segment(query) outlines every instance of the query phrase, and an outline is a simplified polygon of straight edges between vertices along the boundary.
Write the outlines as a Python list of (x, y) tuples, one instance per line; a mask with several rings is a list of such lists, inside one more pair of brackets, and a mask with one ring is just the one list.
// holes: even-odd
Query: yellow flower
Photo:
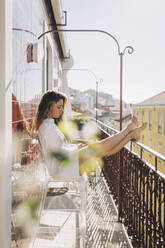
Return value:
[(60, 124), (58, 126), (61, 131), (64, 135), (65, 136), (71, 139), (71, 141), (74, 137), (77, 131), (77, 127), (76, 124), (70, 121), (62, 121), (64, 122), (60, 122)]

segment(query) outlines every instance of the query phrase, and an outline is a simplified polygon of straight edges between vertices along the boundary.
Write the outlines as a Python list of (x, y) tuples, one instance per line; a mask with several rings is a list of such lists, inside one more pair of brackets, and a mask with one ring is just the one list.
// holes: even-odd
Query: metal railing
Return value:
[[(160, 159), (165, 163), (165, 157), (149, 148), (137, 142), (134, 142), (139, 146), (141, 151), (140, 155), (134, 153), (126, 146), (120, 153), (104, 158), (104, 162), (103, 173), (105, 177), (112, 195), (118, 207), (118, 212), (119, 218), (127, 228), (127, 231), (132, 241), (133, 247), (138, 248), (142, 247), (151, 248), (161, 248), (165, 247), (165, 176), (157, 170), (157, 160)], [(103, 138), (118, 132), (98, 120), (97, 124), (102, 131), (100, 137)], [(155, 156), (155, 168), (142, 158), (144, 149)]]
[[(131, 141), (126, 147), (132, 151), (133, 153), (133, 148), (132, 150), (133, 145), (134, 145), (138, 146), (140, 150), (139, 155), (140, 159), (144, 159), (143, 152), (145, 151), (149, 154), (153, 156), (154, 156), (154, 166), (148, 163), (150, 162), (146, 161), (145, 161), (148, 165), (149, 166), (153, 169), (155, 168), (156, 172), (158, 170), (157, 166), (158, 160), (160, 160), (165, 163), (165, 156), (159, 153), (145, 145), (139, 142), (135, 141), (133, 142)], [(118, 133), (119, 131), (107, 125), (100, 121), (97, 121), (97, 123), (99, 127), (105, 134), (109, 135), (113, 135)], [(161, 176), (165, 178), (165, 175), (159, 171), (157, 172), (161, 174)], [(136, 155), (138, 156), (137, 152)], [(93, 118), (92, 120), (94, 120)]]

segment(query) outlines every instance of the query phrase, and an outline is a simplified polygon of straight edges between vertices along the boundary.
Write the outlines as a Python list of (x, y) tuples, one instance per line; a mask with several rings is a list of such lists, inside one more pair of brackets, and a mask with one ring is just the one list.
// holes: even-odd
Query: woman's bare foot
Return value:
[(129, 133), (130, 132), (134, 130), (137, 126), (138, 122), (138, 120), (136, 116), (132, 116), (132, 121), (129, 125), (128, 123), (127, 129)]
[(145, 127), (146, 129), (147, 123), (146, 121), (145, 123), (143, 123), (140, 127), (136, 128), (132, 131), (132, 140), (138, 141), (140, 139), (140, 135), (143, 130), (144, 132)]

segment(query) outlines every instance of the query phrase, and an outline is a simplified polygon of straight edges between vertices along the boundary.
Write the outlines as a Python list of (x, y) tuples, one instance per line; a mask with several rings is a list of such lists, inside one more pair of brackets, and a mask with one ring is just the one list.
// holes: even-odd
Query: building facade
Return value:
[[(152, 97), (138, 104), (133, 105), (133, 114), (137, 116), (139, 121), (139, 125), (143, 122), (148, 122), (147, 128), (145, 130), (140, 139), (140, 142), (145, 145), (159, 153), (165, 156), (165, 91), (159, 94)], [(154, 165), (155, 161), (155, 157), (151, 154), (148, 152), (144, 151), (143, 157), (153, 165)], [(159, 158), (158, 163), (158, 168), (161, 172), (165, 173), (165, 165)], [(139, 153), (138, 147), (134, 144), (134, 150)]]
[[(0, 143), (0, 159), (1, 163), (0, 170), (0, 199), (1, 203), (0, 210), (0, 219), (1, 217), (0, 230), (1, 234), (0, 241), (0, 245), (5, 248), (10, 247), (11, 233), (11, 176), (11, 168), (15, 166), (25, 164), (28, 160), (15, 153), (13, 157), (13, 149), (22, 139), (26, 139), (26, 136), (23, 136), (15, 142), (14, 136), (17, 131), (22, 132), (26, 127), (26, 122), (31, 127), (38, 103), (42, 94), (47, 90), (53, 89), (58, 90), (64, 89), (67, 94), (67, 80), (63, 85), (62, 76), (62, 70), (64, 63), (68, 61), (67, 45), (65, 34), (57, 33), (47, 34), (38, 41), (38, 36), (44, 32), (52, 28), (58, 29), (58, 24), (63, 24), (65, 21), (65, 16), (61, 5), (61, 1), (57, 0), (38, 0), (20, 1), (2, 0), (0, 3), (0, 14), (1, 18), (0, 25), (1, 36), (0, 41), (0, 52), (1, 56), (0, 61), (0, 113), (0, 132), (1, 136)], [(34, 157), (29, 158), (34, 160)]]
[(87, 93), (81, 92), (77, 93), (79, 94), (75, 94), (77, 95), (73, 97), (71, 103), (75, 106), (79, 108), (82, 112), (90, 112), (88, 113), (92, 112), (93, 108), (94, 110), (94, 100), (93, 96)]

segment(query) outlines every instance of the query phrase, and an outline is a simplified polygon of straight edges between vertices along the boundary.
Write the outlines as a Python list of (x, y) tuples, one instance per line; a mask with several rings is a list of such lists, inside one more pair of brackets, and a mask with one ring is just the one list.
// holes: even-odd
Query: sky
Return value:
[[(118, 40), (120, 47), (120, 51), (123, 52), (124, 48), (129, 45), (135, 49), (132, 54), (125, 53), (123, 57), (123, 99), (128, 103), (138, 103), (165, 90), (165, 13), (165, 0), (61, 0), (62, 4), (63, 10), (67, 11), (67, 25), (66, 29), (100, 29), (110, 33)], [(74, 64), (72, 69), (86, 69), (91, 71), (92, 73), (85, 71), (73, 70), (68, 73), (68, 77), (69, 87), (75, 88), (83, 91), (87, 89), (96, 87), (96, 77), (99, 83), (99, 90), (111, 94), (116, 98), (120, 98), (120, 57), (118, 54), (117, 46), (113, 39), (106, 35), (101, 33), (70, 33), (66, 32), (68, 48), (74, 59)]]

